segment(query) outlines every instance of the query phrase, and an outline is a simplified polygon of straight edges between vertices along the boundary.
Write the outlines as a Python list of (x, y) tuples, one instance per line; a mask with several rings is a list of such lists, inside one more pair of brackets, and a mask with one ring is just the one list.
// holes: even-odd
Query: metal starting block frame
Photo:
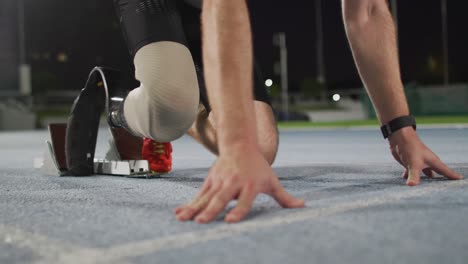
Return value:
[[(99, 159), (95, 158), (93, 165), (95, 175), (107, 175), (120, 176), (132, 178), (152, 178), (161, 176), (161, 173), (156, 173), (150, 170), (148, 161), (141, 158), (142, 139), (134, 136), (122, 129), (116, 129), (110, 128), (112, 137), (109, 140), (109, 148), (104, 159)], [(44, 175), (61, 176), (70, 176), (66, 174), (67, 169), (65, 149), (65, 137), (67, 126), (64, 122), (57, 124), (50, 124), (49, 127), (50, 140), (46, 140), (47, 149), (42, 160), (35, 161), (35, 167), (41, 169)]]
[(149, 166), (148, 160), (127, 160), (121, 161), (100, 159), (94, 159), (94, 170), (96, 174), (113, 175), (119, 175), (129, 177), (144, 177), (148, 178), (151, 176), (156, 174), (151, 173)]

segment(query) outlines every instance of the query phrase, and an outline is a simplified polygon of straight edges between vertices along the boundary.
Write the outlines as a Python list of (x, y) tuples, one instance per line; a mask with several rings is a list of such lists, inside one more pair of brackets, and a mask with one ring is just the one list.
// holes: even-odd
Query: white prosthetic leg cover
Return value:
[(199, 102), (199, 90), (195, 66), (189, 49), (185, 46), (175, 42), (164, 41), (146, 45), (137, 52), (134, 59), (136, 79), (141, 82), (141, 86), (130, 92), (126, 99), (124, 107), (124, 115), (130, 129), (139, 136), (151, 138), (160, 142), (170, 142), (182, 136), (188, 130), (195, 120)]

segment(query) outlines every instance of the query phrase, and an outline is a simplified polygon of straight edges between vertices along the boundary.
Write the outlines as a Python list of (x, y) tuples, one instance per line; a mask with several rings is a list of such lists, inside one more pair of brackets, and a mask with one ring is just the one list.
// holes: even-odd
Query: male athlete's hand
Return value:
[(237, 199), (237, 204), (225, 217), (225, 221), (231, 223), (240, 221), (248, 214), (257, 195), (261, 193), (265, 193), (271, 196), (282, 206), (286, 208), (298, 208), (304, 206), (304, 201), (293, 197), (285, 191), (275, 173), (259, 151), (252, 149), (244, 149), (244, 151), (236, 153), (221, 155), (210, 170), (201, 190), (194, 200), (190, 204), (176, 208), (175, 213), (178, 220), (183, 221), (194, 220), (199, 223), (207, 223), (213, 220), (227, 206), (230, 201)]
[(419, 138), (414, 129), (410, 127), (407, 127), (399, 130), (390, 136), (389, 141), (392, 154), (395, 159), (405, 168), (405, 172), (403, 173), (403, 177), (407, 178), (407, 186), (413, 186), (418, 185), (420, 181), (420, 175), (421, 171), (427, 176), (431, 178), (434, 177), (434, 172), (444, 176), (452, 180), (458, 180), (463, 179), (463, 177), (446, 166)]

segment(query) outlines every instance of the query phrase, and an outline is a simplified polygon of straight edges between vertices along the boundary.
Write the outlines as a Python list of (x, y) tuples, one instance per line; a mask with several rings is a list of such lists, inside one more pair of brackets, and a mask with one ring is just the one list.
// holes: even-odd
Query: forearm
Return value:
[(202, 22), (203, 40), (203, 58), (207, 90), (212, 109), (215, 114), (215, 120), (218, 131), (217, 137), (220, 155), (234, 147), (248, 145), (256, 146), (257, 144), (252, 89), (252, 42), (249, 17), (245, 1), (219, 0), (205, 0), (203, 4)]
[[(387, 5), (387, 0), (343, 0), (343, 14), (347, 34), (359, 73), (376, 109), (381, 123), (386, 123), (399, 116), (408, 115), (409, 111), (400, 75), (394, 24)], [(462, 179), (463, 177), (450, 169), (429, 149), (421, 141), (412, 127), (405, 127), (398, 130), (389, 137), (392, 155), (405, 169), (404, 176), (408, 178), (407, 185), (412, 186), (419, 184), (421, 171), (431, 178), (436, 172), (450, 179)]]
[(386, 123), (397, 117), (409, 114), (409, 111), (401, 79), (399, 65), (394, 23), (385, 1), (375, 1), (344, 1), (343, 14), (347, 35), (359, 73), (376, 110), (381, 123)]

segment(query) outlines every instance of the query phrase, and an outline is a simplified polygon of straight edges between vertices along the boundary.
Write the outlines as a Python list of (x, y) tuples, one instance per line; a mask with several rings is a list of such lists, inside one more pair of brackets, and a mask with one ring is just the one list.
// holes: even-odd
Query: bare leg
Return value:
[(188, 130), (187, 134), (193, 138), (199, 143), (206, 147), (209, 151), (216, 155), (220, 155), (218, 150), (217, 145), (216, 133), (214, 125), (214, 121), (211, 114), (208, 113), (201, 103), (200, 104), (196, 118), (190, 129)]
[[(272, 165), (275, 160), (278, 148), (278, 132), (276, 127), (276, 123), (272, 109), (270, 106), (263, 102), (255, 101), (254, 106), (256, 118), (258, 143), (261, 151), (268, 162)], [(199, 111), (196, 119), (191, 128), (189, 129), (188, 134), (214, 154), (219, 155), (217, 144), (216, 131), (216, 126), (213, 113), (209, 114), (205, 111), (204, 107), (199, 107)]]

